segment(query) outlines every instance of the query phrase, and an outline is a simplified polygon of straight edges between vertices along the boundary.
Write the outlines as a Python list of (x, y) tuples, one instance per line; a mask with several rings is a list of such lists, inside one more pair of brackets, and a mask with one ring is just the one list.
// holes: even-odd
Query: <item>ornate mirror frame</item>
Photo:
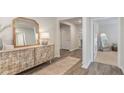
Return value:
[[(13, 40), (14, 48), (22, 47), (31, 46), (40, 45), (40, 36), (39, 25), (35, 20), (23, 17), (19, 17), (15, 18), (12, 22), (13, 34)], [(37, 31), (38, 29), (37, 35), (38, 33), (38, 39), (37, 44), (29, 45), (17, 46), (16, 43), (16, 21), (20, 19), (21, 20), (29, 21), (35, 24)]]

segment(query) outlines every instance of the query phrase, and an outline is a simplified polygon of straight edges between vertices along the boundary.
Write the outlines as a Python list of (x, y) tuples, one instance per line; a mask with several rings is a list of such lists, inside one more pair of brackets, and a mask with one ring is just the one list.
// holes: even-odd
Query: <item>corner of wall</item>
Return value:
[[(85, 62), (84, 64), (82, 64), (82, 66), (81, 67), (86, 69), (88, 69), (88, 68), (92, 62), (92, 61), (89, 62)], [(83, 63), (83, 62), (82, 63)]]

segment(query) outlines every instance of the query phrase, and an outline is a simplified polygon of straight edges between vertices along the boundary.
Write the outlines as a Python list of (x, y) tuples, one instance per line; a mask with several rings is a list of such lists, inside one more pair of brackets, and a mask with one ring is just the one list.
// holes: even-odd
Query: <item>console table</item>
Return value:
[(46, 45), (44, 46), (40, 45), (27, 47), (16, 48), (12, 50), (0, 51), (0, 74), (3, 75), (10, 75), (8, 74), (13, 75), (19, 73), (28, 69), (32, 68), (45, 62), (50, 61), (54, 58), (54, 45), (52, 44), (48, 45)]

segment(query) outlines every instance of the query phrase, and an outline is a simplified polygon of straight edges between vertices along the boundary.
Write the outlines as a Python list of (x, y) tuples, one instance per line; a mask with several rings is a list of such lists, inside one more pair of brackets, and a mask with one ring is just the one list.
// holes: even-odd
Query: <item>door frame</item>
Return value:
[[(61, 24), (65, 24), (65, 25), (69, 26), (70, 32), (69, 30), (70, 36), (71, 39), (71, 25), (64, 23), (60, 23), (60, 51), (62, 46), (63, 46), (62, 43), (63, 45), (62, 41), (63, 42), (62, 38), (63, 40), (63, 35), (61, 29)], [(71, 47), (70, 45), (69, 48), (67, 50), (71, 51)], [(70, 42), (69, 46), (71, 43), (71, 40)]]
[[(117, 41), (118, 41), (118, 51), (117, 51), (117, 66), (120, 67), (120, 32), (121, 30), (120, 30), (120, 17), (118, 17), (118, 25), (119, 25), (119, 28), (118, 31), (120, 31), (118, 32), (118, 40)], [(93, 46), (93, 49), (94, 49), (94, 30), (91, 30), (91, 33), (93, 33), (92, 35), (93, 35), (92, 43), (93, 45), (92, 46)], [(95, 20), (91, 19), (91, 25), (92, 25), (91, 27), (91, 29), (95, 29), (93, 28), (93, 22)], [(94, 50), (92, 50), (92, 54), (94, 54)], [(95, 60), (93, 56), (93, 59), (95, 63)], [(94, 56), (94, 55), (93, 55)]]

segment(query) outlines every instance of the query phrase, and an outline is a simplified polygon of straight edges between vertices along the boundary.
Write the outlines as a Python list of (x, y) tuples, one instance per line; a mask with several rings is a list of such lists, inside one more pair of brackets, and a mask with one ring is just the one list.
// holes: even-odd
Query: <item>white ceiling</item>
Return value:
[(67, 22), (73, 24), (79, 25), (82, 24), (82, 17), (75, 17), (73, 18), (67, 19), (65, 20), (60, 21), (62, 22)]
[(119, 21), (118, 17), (96, 17), (92, 18), (92, 19), (100, 24), (107, 24), (114, 23), (118, 23)]

